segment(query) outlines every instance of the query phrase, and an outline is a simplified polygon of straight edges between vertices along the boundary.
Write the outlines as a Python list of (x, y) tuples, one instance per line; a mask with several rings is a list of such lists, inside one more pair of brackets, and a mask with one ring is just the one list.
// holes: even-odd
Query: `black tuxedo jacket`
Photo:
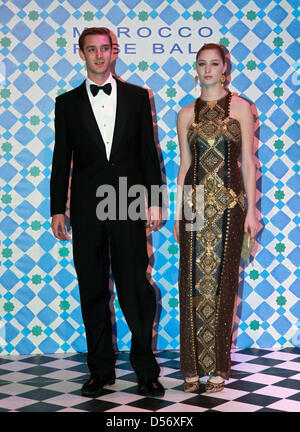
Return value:
[(57, 97), (55, 104), (55, 143), (53, 155), (50, 189), (51, 215), (65, 213), (69, 180), (71, 159), (73, 154), (73, 164), (71, 188), (70, 217), (72, 225), (84, 217), (96, 217), (96, 190), (99, 185), (110, 184), (117, 189), (119, 177), (127, 177), (128, 188), (133, 185), (138, 184), (144, 185), (148, 192), (148, 205), (151, 206), (150, 193), (151, 185), (162, 185), (160, 166), (154, 139), (152, 117), (149, 98), (147, 90), (128, 83), (123, 82), (114, 77), (117, 83), (117, 101), (115, 125), (111, 153), (108, 161), (106, 154), (105, 146), (91, 107), (84, 82), (78, 87)]

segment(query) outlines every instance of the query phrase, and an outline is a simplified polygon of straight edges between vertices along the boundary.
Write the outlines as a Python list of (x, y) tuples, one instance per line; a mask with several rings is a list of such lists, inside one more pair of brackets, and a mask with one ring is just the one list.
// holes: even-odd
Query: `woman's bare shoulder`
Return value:
[(252, 110), (251, 106), (250, 101), (244, 98), (239, 96), (237, 93), (233, 93), (232, 97), (230, 110), (231, 114), (232, 117), (235, 118), (241, 122), (244, 119), (249, 120), (250, 116), (252, 116)]
[(237, 108), (246, 108), (250, 107), (250, 102), (246, 99), (240, 96), (236, 93), (232, 93), (232, 97), (231, 104), (235, 106)]

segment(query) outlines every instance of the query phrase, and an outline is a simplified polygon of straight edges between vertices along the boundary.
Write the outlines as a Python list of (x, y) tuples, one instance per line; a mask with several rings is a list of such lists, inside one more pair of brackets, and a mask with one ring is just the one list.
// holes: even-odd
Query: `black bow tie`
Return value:
[(92, 93), (93, 96), (96, 96), (98, 94), (99, 90), (103, 90), (107, 95), (110, 95), (112, 90), (112, 86), (111, 83), (108, 83), (103, 86), (99, 86), (94, 84), (90, 84), (90, 89)]

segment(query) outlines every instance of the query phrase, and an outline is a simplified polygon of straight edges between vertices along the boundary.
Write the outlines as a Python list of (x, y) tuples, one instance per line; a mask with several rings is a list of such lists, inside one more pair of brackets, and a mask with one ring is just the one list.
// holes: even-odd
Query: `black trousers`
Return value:
[(146, 277), (146, 271), (148, 264), (147, 245), (144, 221), (91, 221), (81, 221), (72, 227), (74, 265), (78, 279), (82, 313), (86, 334), (88, 351), (87, 356), (87, 363), (91, 373), (97, 373), (103, 378), (114, 369), (116, 360), (112, 342), (112, 328), (109, 305), (110, 298), (109, 291), (109, 250), (111, 257), (111, 264), (120, 306), (127, 323), (132, 334), (130, 360), (133, 368), (139, 380), (159, 377), (160, 368), (152, 351), (152, 330), (156, 308), (156, 296), (153, 288)]

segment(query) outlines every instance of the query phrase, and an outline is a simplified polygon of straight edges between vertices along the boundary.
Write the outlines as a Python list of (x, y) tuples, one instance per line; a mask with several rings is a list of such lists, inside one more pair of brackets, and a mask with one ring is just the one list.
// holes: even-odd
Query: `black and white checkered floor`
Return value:
[[(91, 399), (80, 396), (81, 385), (89, 378), (85, 354), (77, 353), (41, 355), (0, 356), (0, 412), (107, 412), (111, 413), (124, 412), (154, 412), (158, 413), (175, 412), (205, 412), (209, 411), (228, 412), (300, 412), (300, 348), (287, 348), (276, 351), (264, 349), (247, 348), (232, 351), (232, 375), (223, 392), (211, 394), (205, 393), (204, 384), (198, 393), (184, 393), (182, 389), (183, 380), (179, 368), (179, 351), (160, 351), (155, 354), (161, 366), (160, 380), (167, 390), (163, 399), (149, 398), (140, 394), (136, 382), (136, 378), (129, 361), (129, 353), (123, 352), (118, 354), (116, 373), (117, 379), (115, 385), (106, 387), (103, 396)], [(201, 381), (206, 381), (204, 376)]]

